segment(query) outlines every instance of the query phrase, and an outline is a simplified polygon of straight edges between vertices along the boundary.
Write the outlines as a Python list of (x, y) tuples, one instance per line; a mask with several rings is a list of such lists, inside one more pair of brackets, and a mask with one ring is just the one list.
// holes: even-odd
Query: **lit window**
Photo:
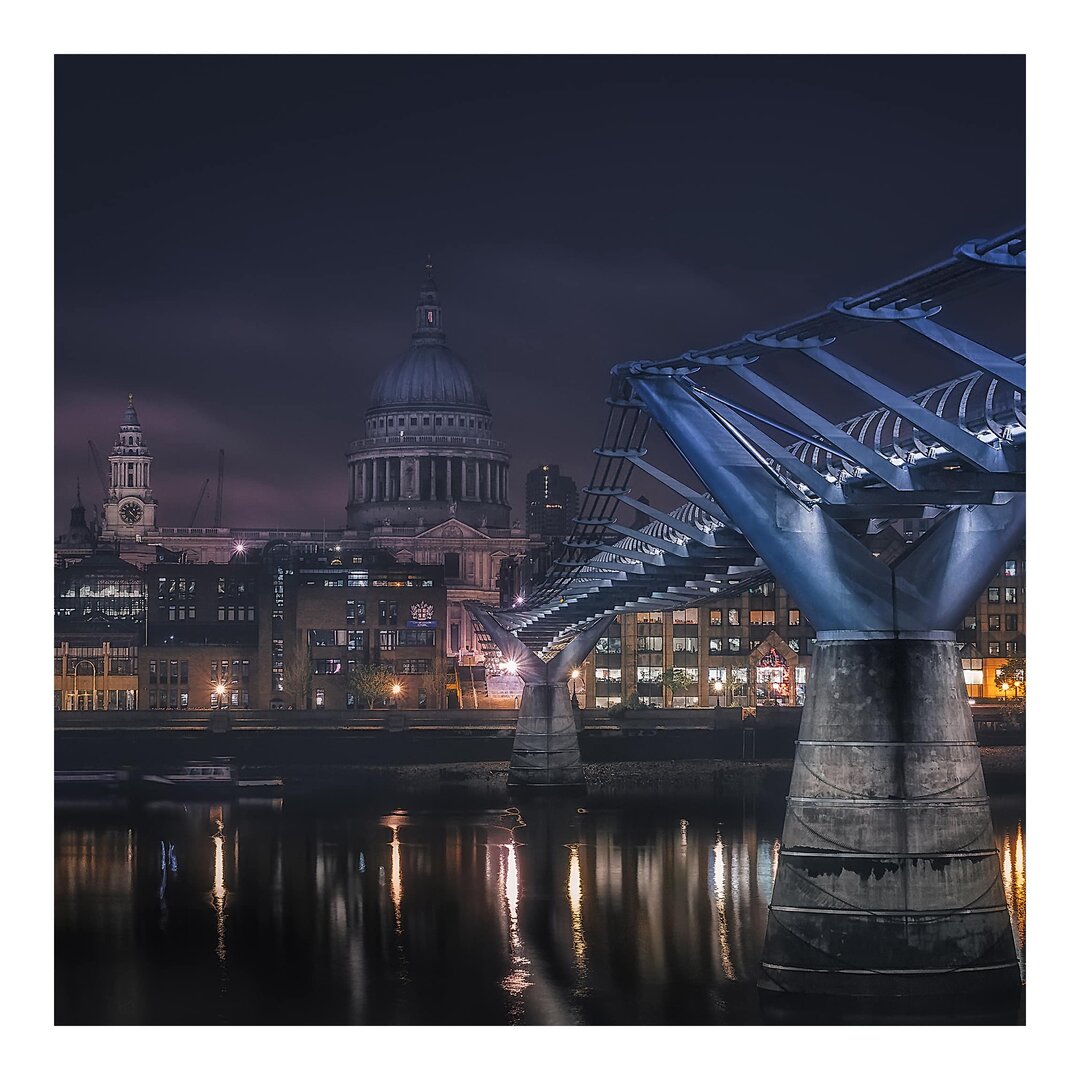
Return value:
[(1004, 577), (1013, 577), (1017, 576), (1017, 560), (1006, 560), (1004, 564)]

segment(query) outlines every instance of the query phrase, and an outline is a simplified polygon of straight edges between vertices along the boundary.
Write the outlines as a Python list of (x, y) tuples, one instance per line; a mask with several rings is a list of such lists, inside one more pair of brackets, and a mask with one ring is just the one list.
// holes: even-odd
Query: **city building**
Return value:
[[(754, 586), (742, 596), (676, 611), (628, 613), (618, 616), (581, 668), (577, 690), (584, 696), (583, 705), (603, 708), (634, 700), (644, 706), (699, 707), (738, 705), (802, 705), (811, 661), (814, 631), (781, 587), (769, 580)], [(686, 678), (683, 686), (674, 690), (663, 685), (663, 673), (673, 668)]]
[[(226, 526), (188, 527), (159, 524), (158, 504), (151, 485), (151, 457), (130, 395), (109, 460), (109, 487), (104, 500), (102, 536), (128, 562), (146, 568), (164, 561), (219, 566), (246, 552), (285, 543), (295, 558), (312, 558), (356, 545), (388, 551), (399, 563), (415, 562), (437, 570), (446, 586), (448, 610), (442, 640), (446, 654), (466, 664), (478, 656), (473, 627), (462, 606), (466, 599), (498, 604), (501, 563), (538, 546), (511, 517), (509, 447), (495, 438), (493, 417), (484, 392), (461, 357), (447, 346), (441, 301), (429, 265), (416, 307), (411, 345), (378, 376), (372, 387), (362, 436), (348, 446), (345, 521), (342, 527), (297, 529)], [(86, 552), (84, 537), (69, 530), (55, 545), (58, 559)]]
[(409, 708), (444, 708), (447, 704), (448, 665), (445, 648), (447, 604), (442, 565), (397, 562), (389, 552), (375, 548), (340, 546), (334, 550), (306, 553), (278, 540), (261, 549), (251, 549), (220, 565), (172, 561), (137, 568), (104, 549), (55, 569), (55, 656), (54, 705), (57, 710), (124, 709), (164, 710), (354, 708), (368, 703), (359, 701), (349, 678), (358, 667), (380, 667), (389, 670), (398, 689), (373, 703)]
[(147, 612), (145, 579), (141, 570), (107, 551), (98, 552), (57, 566), (54, 575), (54, 709), (62, 711), (100, 709), (135, 709), (139, 704), (138, 666), (140, 647), (144, 643)]
[(354, 680), (360, 668), (384, 668), (393, 675), (393, 686), (372, 703), (402, 708), (446, 708), (446, 668), (444, 639), (447, 606), (441, 566), (396, 562), (389, 553), (376, 549), (343, 553), (343, 558), (304, 558), (286, 577), (283, 606), (286, 629), (280, 690), (290, 707), (324, 709), (354, 708), (367, 705)]
[[(582, 667), (574, 688), (583, 706), (603, 708), (634, 700), (646, 706), (701, 707), (724, 705), (803, 705), (808, 671), (813, 659), (814, 630), (781, 586), (765, 581), (737, 598), (677, 611), (625, 613), (617, 617)], [(1023, 548), (1008, 557), (956, 634), (969, 696), (976, 703), (1010, 697), (1014, 690), (996, 686), (994, 673), (1010, 659), (1025, 656), (1025, 564)], [(674, 667), (686, 676), (686, 685), (675, 692), (661, 684), (663, 673)], [(901, 531), (897, 553), (906, 542)]]
[(263, 677), (268, 650), (259, 633), (260, 615), (270, 586), (259, 562), (240, 558), (231, 563), (219, 565), (159, 563), (147, 568), (147, 621), (145, 645), (140, 654), (139, 671), (142, 709), (268, 708), (271, 701), (268, 678)]
[(526, 476), (526, 529), (529, 534), (545, 540), (561, 540), (570, 534), (578, 509), (578, 487), (571, 477), (561, 475), (559, 465), (545, 464), (531, 470)]

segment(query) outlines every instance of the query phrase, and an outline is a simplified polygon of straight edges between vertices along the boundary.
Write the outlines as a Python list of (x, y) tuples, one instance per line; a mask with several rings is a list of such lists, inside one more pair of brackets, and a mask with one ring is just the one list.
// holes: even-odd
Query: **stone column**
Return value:
[(896, 995), (998, 993), (1018, 990), (1019, 973), (976, 739), (958, 654), (952, 635), (885, 637), (875, 640), (844, 639), (827, 633), (819, 637), (802, 720), (763, 955), (761, 988), (809, 994)]

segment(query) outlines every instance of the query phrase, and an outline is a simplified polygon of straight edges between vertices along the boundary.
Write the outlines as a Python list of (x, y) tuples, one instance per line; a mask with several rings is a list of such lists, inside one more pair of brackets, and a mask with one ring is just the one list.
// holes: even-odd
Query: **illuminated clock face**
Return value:
[(128, 501), (121, 505), (119, 512), (122, 521), (129, 525), (133, 525), (139, 521), (143, 514), (143, 508), (140, 502), (134, 501)]
[(411, 606), (410, 613), (414, 621), (421, 622), (431, 621), (433, 614), (433, 608), (430, 604), (421, 602)]

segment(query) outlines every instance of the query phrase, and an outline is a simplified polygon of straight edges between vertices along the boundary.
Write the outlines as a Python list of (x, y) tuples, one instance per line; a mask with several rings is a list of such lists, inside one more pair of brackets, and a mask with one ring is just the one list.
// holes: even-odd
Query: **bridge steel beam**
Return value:
[(571, 671), (583, 662), (614, 618), (614, 613), (600, 617), (546, 662), (525, 645), (488, 610), (476, 602), (468, 601), (463, 605), (488, 634), (506, 660), (516, 664), (518, 674), (524, 681), (509, 769), (508, 786), (528, 788), (560, 788), (585, 786), (577, 720), (567, 686)]
[[(818, 629), (802, 719), (758, 985), (767, 990), (820, 995), (910, 995), (1013, 991), (1019, 987), (1019, 972), (975, 735), (953, 631), (1024, 529), (1024, 495), (1003, 491), (991, 505), (955, 506), (892, 568), (878, 560), (821, 507), (798, 499), (761, 465), (736, 432), (701, 403), (686, 367), (652, 370), (643, 365), (625, 373), (635, 392), (714, 498)], [(942, 440), (989, 469), (1001, 468), (996, 450), (983, 443), (971, 454), (969, 436), (933, 417)], [(924, 424), (924, 412), (890, 390), (888, 405)], [(804, 353), (834, 369), (838, 366), (821, 348), (803, 348)]]

